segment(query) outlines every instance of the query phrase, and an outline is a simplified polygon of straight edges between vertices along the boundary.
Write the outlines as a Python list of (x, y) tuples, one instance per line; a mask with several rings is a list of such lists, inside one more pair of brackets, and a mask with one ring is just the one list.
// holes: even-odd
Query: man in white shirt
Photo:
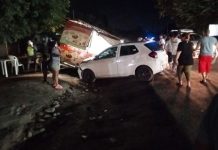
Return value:
[(167, 42), (165, 48), (167, 52), (172, 54), (172, 61), (169, 62), (172, 70), (175, 71), (176, 71), (176, 64), (175, 59), (177, 51), (178, 45), (181, 41), (182, 40), (178, 38), (178, 34), (177, 32), (173, 32), (170, 36), (170, 38)]
[(160, 47), (164, 50), (165, 49), (165, 45), (166, 43), (163, 35), (160, 35), (159, 38), (159, 43)]

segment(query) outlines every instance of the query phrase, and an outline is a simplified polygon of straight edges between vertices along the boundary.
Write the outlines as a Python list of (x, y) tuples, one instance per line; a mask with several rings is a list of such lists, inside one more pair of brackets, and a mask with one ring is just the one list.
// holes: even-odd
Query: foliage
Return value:
[(0, 10), (1, 14), (0, 19), (0, 41), (13, 42), (23, 38), (29, 36), (46, 31), (49, 31), (54, 30), (60, 27), (65, 19), (66, 15), (68, 11), (69, 5), (70, 4), (69, 0), (1, 0), (0, 3)]
[(160, 12), (160, 16), (163, 17), (170, 16), (176, 23), (178, 27), (188, 27), (197, 29), (201, 29), (205, 27), (209, 24), (211, 24), (218, 23), (217, 21), (218, 15), (218, 1), (216, 0), (155, 0), (158, 8)]

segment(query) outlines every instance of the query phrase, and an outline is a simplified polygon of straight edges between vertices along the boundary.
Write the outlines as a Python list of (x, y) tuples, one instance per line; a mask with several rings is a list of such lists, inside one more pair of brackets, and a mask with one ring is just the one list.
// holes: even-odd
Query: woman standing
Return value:
[(60, 90), (64, 88), (59, 84), (59, 83), (58, 79), (60, 67), (60, 50), (56, 41), (52, 41), (51, 46), (52, 47), (51, 52), (50, 68), (52, 72), (53, 87), (56, 89)]
[(191, 72), (193, 64), (193, 43), (189, 41), (190, 37), (191, 36), (187, 33), (185, 33), (181, 35), (182, 40), (183, 41), (179, 43), (176, 56), (176, 63), (178, 64), (177, 71), (178, 79), (179, 81), (178, 86), (182, 86), (183, 85), (182, 78), (182, 74), (184, 73), (186, 77), (187, 83), (187, 88), (191, 88), (191, 81), (190, 83)]
[(34, 48), (33, 42), (30, 40), (28, 42), (27, 50), (26, 48), (27, 54), (27, 70), (29, 71), (30, 70), (30, 66), (31, 62), (34, 62), (34, 67), (35, 65), (35, 56), (36, 52)]

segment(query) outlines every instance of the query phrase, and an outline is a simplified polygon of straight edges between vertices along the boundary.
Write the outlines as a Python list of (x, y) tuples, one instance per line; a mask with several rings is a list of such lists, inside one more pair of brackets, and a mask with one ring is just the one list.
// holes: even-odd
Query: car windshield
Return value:
[(144, 44), (144, 45), (152, 51), (156, 51), (161, 50), (160, 45), (156, 42), (151, 42)]

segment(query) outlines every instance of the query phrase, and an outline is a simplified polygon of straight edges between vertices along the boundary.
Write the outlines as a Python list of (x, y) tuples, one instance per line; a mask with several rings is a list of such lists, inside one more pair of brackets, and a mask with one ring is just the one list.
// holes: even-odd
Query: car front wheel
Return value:
[(147, 66), (141, 66), (136, 69), (136, 73), (135, 73), (137, 78), (141, 81), (151, 81), (153, 78), (153, 73), (151, 69)]
[(95, 82), (95, 77), (94, 73), (90, 70), (84, 70), (82, 73), (82, 80), (85, 82), (90, 83)]

